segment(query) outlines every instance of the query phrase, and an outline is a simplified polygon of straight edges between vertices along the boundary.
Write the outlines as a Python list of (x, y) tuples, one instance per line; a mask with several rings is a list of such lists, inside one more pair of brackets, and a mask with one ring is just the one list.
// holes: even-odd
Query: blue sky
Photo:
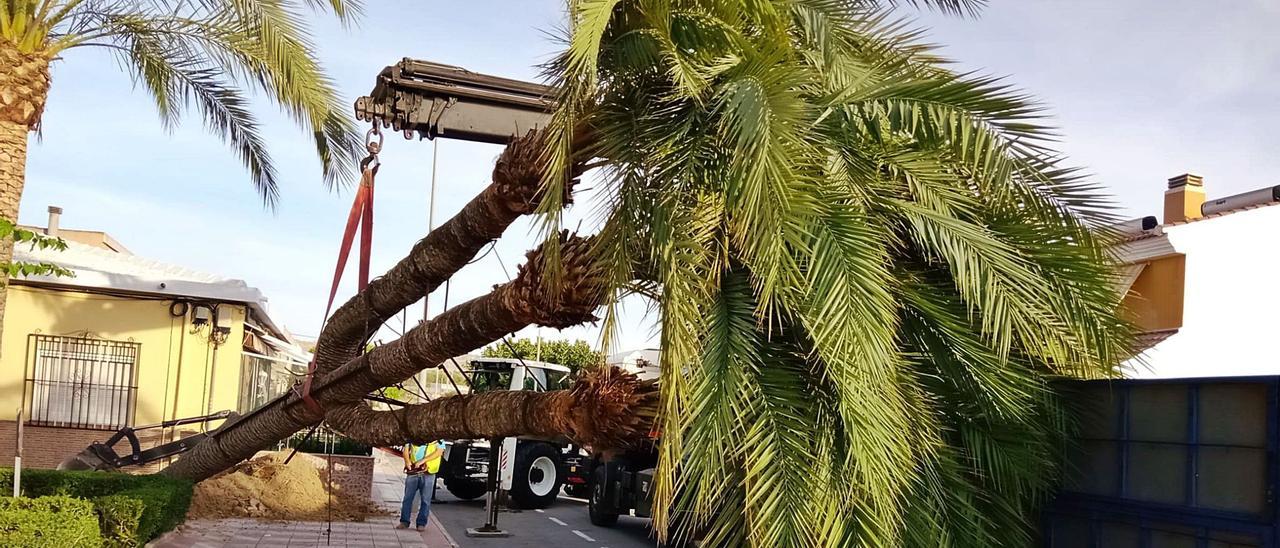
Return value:
[[(1276, 128), (1280, 119), (1280, 40), (1274, 39), (1280, 4), (1266, 0), (1211, 2), (1183, 0), (994, 0), (981, 18), (965, 20), (908, 12), (962, 69), (1005, 76), (1048, 104), (1063, 135), (1062, 150), (1106, 186), (1129, 215), (1159, 215), (1164, 179), (1190, 170), (1205, 176), (1209, 196), (1223, 196), (1279, 183)], [(282, 203), (275, 213), (264, 210), (243, 170), (227, 147), (205, 133), (197, 116), (166, 133), (144, 93), (136, 92), (113, 58), (102, 52), (76, 49), (57, 62), (41, 140), (32, 147), (20, 221), (43, 225), (47, 204), (64, 206), (63, 227), (107, 231), (137, 254), (248, 281), (270, 297), (272, 314), (297, 334), (317, 333), (340, 235), (351, 200), (350, 189), (326, 190), (307, 137), (265, 101), (259, 110), (282, 180)], [(562, 20), (562, 0), (475, 0), (468, 2), (372, 2), (358, 28), (346, 31), (332, 21), (316, 20), (314, 34), (323, 61), (347, 103), (368, 92), (378, 71), (406, 56), (459, 65), (478, 72), (530, 79), (557, 46), (548, 35)], [(426, 230), (432, 144), (389, 135), (378, 180), (373, 272), (392, 266)], [(499, 147), (445, 140), (439, 143), (437, 222), (450, 216), (485, 185)], [(507, 279), (493, 254), (466, 268), (450, 285), (450, 305), (480, 295)], [(527, 219), (511, 227), (496, 248), (511, 271), (537, 239)], [(653, 344), (654, 330), (639, 304), (629, 307), (619, 345), (627, 349)], [(542, 336), (596, 339), (596, 329), (586, 326)], [(410, 326), (423, 314), (420, 306), (409, 310)], [(439, 291), (432, 298), (433, 314), (444, 304)]]

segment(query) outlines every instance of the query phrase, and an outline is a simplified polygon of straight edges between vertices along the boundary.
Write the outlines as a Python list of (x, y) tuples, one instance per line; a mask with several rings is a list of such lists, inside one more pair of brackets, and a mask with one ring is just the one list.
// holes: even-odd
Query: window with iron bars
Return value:
[(26, 380), (30, 402), (30, 424), (51, 426), (100, 429), (114, 429), (132, 424), (136, 404), (136, 376), (141, 344), (133, 342), (45, 335), (29, 335), (30, 363)]

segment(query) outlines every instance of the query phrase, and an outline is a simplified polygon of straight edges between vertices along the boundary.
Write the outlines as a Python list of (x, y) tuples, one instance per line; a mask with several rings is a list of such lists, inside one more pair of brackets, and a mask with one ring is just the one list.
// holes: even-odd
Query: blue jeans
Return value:
[(406, 525), (410, 524), (409, 517), (412, 512), (415, 495), (420, 495), (420, 503), (417, 515), (416, 526), (421, 527), (428, 523), (429, 510), (435, 484), (435, 474), (414, 474), (405, 476), (405, 491), (400, 514), (400, 522)]

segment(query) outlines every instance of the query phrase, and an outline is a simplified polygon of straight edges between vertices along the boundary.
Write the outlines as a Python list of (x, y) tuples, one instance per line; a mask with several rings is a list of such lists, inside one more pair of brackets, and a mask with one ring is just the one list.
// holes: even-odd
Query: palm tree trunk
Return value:
[[(533, 323), (562, 328), (594, 319), (592, 312), (603, 299), (601, 274), (589, 260), (590, 240), (562, 235), (560, 255), (563, 273), (554, 291), (546, 290), (541, 251), (532, 252), (515, 279), (484, 295), (453, 308), (407, 332), (404, 337), (351, 360), (336, 369), (317, 376), (311, 393), (335, 422), (368, 439), (405, 441), (442, 438), (457, 433), (481, 433), (476, 428), (508, 428), (492, 431), (512, 436), (525, 427), (543, 432), (568, 425), (588, 425), (561, 432), (588, 436), (582, 443), (608, 441), (610, 434), (596, 435), (597, 430), (614, 430), (625, 435), (630, 431), (605, 425), (627, 424), (638, 415), (624, 405), (592, 401), (592, 395), (617, 399), (620, 387), (635, 384), (634, 377), (614, 374), (601, 390), (578, 390), (580, 405), (565, 407), (563, 397), (552, 391), (537, 399), (537, 409), (558, 408), (564, 412), (555, 418), (511, 420), (512, 412), (532, 416), (532, 406), (527, 414), (522, 405), (531, 399), (520, 399), (518, 411), (506, 407), (519, 398), (499, 393), (441, 399), (397, 415), (376, 415), (376, 423), (364, 425), (360, 418), (373, 417), (370, 410), (357, 408), (364, 396), (380, 388), (408, 378), (418, 371), (481, 346)], [(229, 421), (165, 471), (167, 475), (199, 481), (220, 472), (275, 442), (324, 418), (309, 410), (295, 393), (287, 393), (248, 415)], [(398, 427), (399, 419), (429, 421)], [(387, 421), (396, 421), (399, 433), (390, 433)], [(617, 401), (632, 401), (630, 395)]]
[[(26, 126), (5, 120), (0, 120), (0, 218), (7, 219), (16, 222), (25, 178), (25, 166), (28, 130)], [(0, 269), (0, 334), (2, 332), (5, 308), (7, 300), (7, 292), (4, 288), (8, 282), (8, 269)], [(0, 265), (8, 265), (13, 257), (14, 242), (11, 237), (0, 238)]]
[(657, 397), (654, 381), (640, 381), (633, 375), (614, 368), (599, 368), (592, 371), (578, 381), (572, 389), (547, 392), (515, 391), (500, 391), (443, 398), (390, 411), (376, 411), (363, 403), (339, 405), (325, 414), (329, 424), (353, 439), (372, 446), (388, 446), (412, 441), (419, 443), (437, 439), (476, 439), (524, 435), (554, 437), (567, 436), (582, 445), (594, 447), (620, 447), (643, 437), (651, 426)]
[(362, 401), (363, 396), (479, 346), (474, 341), (492, 341), (530, 324), (562, 328), (594, 320), (593, 312), (602, 299), (602, 275), (590, 261), (591, 239), (572, 237), (562, 233), (559, 255), (563, 276), (555, 292), (546, 291), (542, 250), (530, 252), (516, 279), (487, 295), (465, 303), (445, 314), (456, 314), (458, 321), (427, 323), (406, 333), (402, 338), (349, 362), (333, 374), (336, 378), (347, 372), (360, 377), (341, 381), (330, 397), (338, 403), (327, 410), (325, 419), (343, 434), (373, 446), (447, 438), (495, 437), (517, 435), (566, 435), (585, 445), (611, 447), (645, 434), (652, 415), (643, 411), (654, 406), (649, 396), (656, 396), (652, 383), (641, 383), (632, 375), (602, 369), (578, 382), (573, 390), (546, 393), (508, 392), (446, 398), (393, 411), (375, 411)]
[(543, 150), (542, 131), (531, 131), (509, 144), (497, 161), (492, 176), (492, 183), (473, 199), (456, 215), (432, 231), (415, 245), (407, 257), (382, 276), (372, 281), (364, 291), (350, 299), (337, 310), (325, 325), (318, 339), (316, 350), (317, 373), (331, 371), (358, 355), (368, 338), (374, 334), (387, 319), (431, 292), (470, 261), (485, 245), (498, 238), (514, 220), (533, 211), (540, 198), (537, 193), (541, 180), (539, 156)]
[[(49, 87), (49, 58), (41, 54), (22, 53), (9, 41), (0, 38), (0, 217), (17, 223), (20, 201), (25, 181), (25, 167), (29, 131), (38, 126)], [(13, 256), (13, 242), (11, 238), (0, 238), (0, 265), (10, 264)], [(7, 281), (7, 271), (0, 271), (0, 334), (2, 330), (7, 293), (3, 288)]]

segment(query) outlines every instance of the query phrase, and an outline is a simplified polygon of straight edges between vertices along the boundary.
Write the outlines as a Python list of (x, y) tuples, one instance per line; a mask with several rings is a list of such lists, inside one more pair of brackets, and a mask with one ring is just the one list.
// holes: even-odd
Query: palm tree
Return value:
[[(911, 29), (872, 0), (573, 0), (566, 52), (547, 67), (562, 93), (548, 133), (550, 163), (540, 208), (547, 231), (547, 278), (555, 279), (563, 180), (583, 127), (594, 137), (589, 152), (603, 163), (606, 216), (592, 252), (606, 282), (607, 326), (619, 298), (631, 291), (635, 272), (649, 272), (661, 293), (661, 441), (655, 505), (658, 532), (678, 522), (681, 535), (697, 531), (713, 546), (1010, 546), (1030, 544), (1036, 505), (1050, 490), (1070, 416), (1054, 390), (1054, 379), (1111, 376), (1127, 349), (1128, 326), (1117, 316), (1114, 268), (1106, 250), (1112, 206), (1081, 173), (1060, 163), (1041, 106), (998, 79), (953, 72)], [(974, 12), (980, 1), (920, 1), (947, 12)]]
[[(534, 250), (513, 280), (482, 296), (455, 306), (404, 334), (403, 338), (361, 354), (366, 342), (387, 319), (442, 284), (519, 217), (532, 212), (541, 198), (538, 187), (544, 173), (538, 159), (545, 147), (541, 132), (532, 132), (510, 144), (495, 164), (492, 183), (454, 216), (419, 241), (404, 259), (340, 307), (325, 325), (317, 341), (314, 379), (311, 391), (318, 408), (307, 405), (298, 393), (287, 393), (247, 415), (228, 421), (163, 472), (168, 475), (199, 481), (212, 476), (297, 431), (325, 420), (349, 437), (374, 446), (444, 438), (487, 438), (520, 435), (568, 435), (582, 443), (599, 447), (618, 447), (645, 436), (652, 424), (657, 394), (654, 383), (638, 381), (634, 376), (602, 368), (578, 380), (572, 389), (541, 393), (504, 391), (444, 398), (391, 411), (374, 411), (363, 400), (367, 395), (532, 324), (561, 328), (592, 320), (602, 298), (602, 280), (589, 252), (594, 240), (562, 234), (556, 241), (562, 268), (554, 291), (548, 291), (540, 250)], [(571, 167), (571, 175), (581, 170), (580, 161)]]
[[(1056, 379), (1111, 376), (1128, 349), (1129, 326), (1116, 315), (1115, 269), (1107, 253), (1112, 206), (1081, 173), (1060, 163), (1040, 106), (996, 79), (954, 73), (909, 29), (871, 0), (573, 0), (567, 51), (548, 67), (562, 93), (550, 127), (508, 146), (489, 186), (455, 217), (422, 240), (393, 270), (343, 306), (319, 338), (314, 410), (291, 394), (224, 426), (165, 472), (201, 480), (308, 424), (326, 419), (349, 435), (371, 442), (563, 432), (602, 446), (621, 444), (644, 431), (656, 403), (662, 435), (655, 504), (659, 532), (680, 516), (678, 535), (698, 531), (713, 546), (983, 546), (1027, 544), (1036, 506), (1053, 485), (1060, 447), (1072, 421), (1054, 386)], [(618, 299), (631, 292), (656, 295), (663, 352), (660, 402), (649, 385), (602, 370), (572, 391), (537, 394), (503, 392), (441, 399), (392, 412), (371, 410), (360, 401), (367, 393), (532, 323), (560, 327), (592, 319), (600, 304), (610, 327)], [(400, 340), (360, 355), (371, 329), (448, 278), (535, 203), (549, 235), (514, 280), (425, 322)], [(558, 223), (586, 158), (603, 167), (606, 197), (602, 230), (590, 238), (568, 237)], [(977, 0), (935, 0), (920, 3), (951, 12), (974, 11)]]
[[(25, 180), (25, 167), (29, 133), (39, 129), (49, 88), (51, 63), (78, 48), (104, 48), (114, 53), (155, 102), (164, 127), (173, 127), (182, 113), (194, 104), (208, 129), (228, 142), (249, 172), (257, 191), (269, 207), (277, 202), (277, 174), (242, 86), (259, 89), (290, 113), (300, 126), (312, 133), (328, 182), (351, 170), (360, 143), (332, 85), (316, 61), (303, 19), (304, 3), (290, 0), (198, 0), (194, 1), (78, 0), (0, 0), (0, 121), (0, 219), (16, 220)], [(347, 0), (305, 3), (316, 10), (330, 11), (346, 23), (358, 15), (359, 3)], [(13, 241), (0, 238), (0, 264), (8, 264), (12, 257)], [(0, 290), (0, 323), (3, 319), (5, 296)]]

